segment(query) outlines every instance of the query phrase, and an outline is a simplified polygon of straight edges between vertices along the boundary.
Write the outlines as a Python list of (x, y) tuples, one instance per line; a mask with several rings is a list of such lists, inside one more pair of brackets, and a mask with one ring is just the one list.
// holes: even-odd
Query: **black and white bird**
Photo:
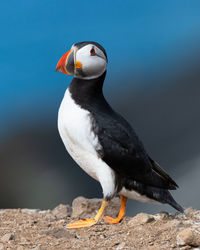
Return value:
[(56, 71), (75, 76), (66, 91), (59, 110), (58, 119), (58, 127), (60, 135), (67, 150), (77, 164), (88, 174), (95, 179), (100, 182), (103, 192), (103, 201), (100, 209), (94, 219), (87, 219), (74, 222), (67, 225), (68, 228), (88, 227), (97, 223), (102, 216), (105, 208), (113, 197), (120, 193), (121, 203), (121, 208), (118, 216), (116, 219), (107, 216), (103, 218), (109, 223), (118, 223), (125, 215), (126, 200), (129, 198), (144, 202), (152, 202), (167, 203), (182, 213), (184, 209), (175, 201), (169, 191), (177, 188), (178, 186), (172, 179), (146, 152), (143, 145), (136, 134), (133, 129), (123, 117), (113, 110), (105, 99), (102, 90), (107, 68), (107, 55), (105, 50), (101, 45), (96, 42), (87, 41), (74, 44), (70, 50), (62, 56), (57, 65)]

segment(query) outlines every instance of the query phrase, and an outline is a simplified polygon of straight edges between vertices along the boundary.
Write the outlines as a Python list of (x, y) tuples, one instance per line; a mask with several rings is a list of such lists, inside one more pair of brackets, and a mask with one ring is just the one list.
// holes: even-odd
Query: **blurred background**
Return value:
[[(121, 113), (132, 125), (142, 140), (151, 157), (157, 161), (177, 182), (181, 188), (172, 194), (180, 204), (186, 207), (200, 208), (199, 190), (200, 186), (200, 33), (200, 1), (171, 0), (167, 1), (137, 1), (127, 0), (105, 1), (79, 1), (20, 0), (11, 2), (2, 1), (0, 11), (0, 129), (0, 208), (15, 208), (21, 207), (46, 209), (52, 208), (61, 203), (71, 203), (76, 196), (84, 196), (89, 198), (102, 197), (101, 188), (99, 184), (80, 169), (70, 157), (66, 151), (59, 136), (57, 128), (57, 113), (66, 88), (68, 87), (72, 78), (63, 74), (54, 72), (56, 65), (61, 56), (76, 42), (87, 40), (97, 41), (104, 46), (107, 51), (109, 63), (104, 89), (105, 96), (115, 110)], [(129, 200), (128, 205), (128, 214), (133, 215), (139, 211), (154, 213), (160, 211), (175, 212), (169, 206), (145, 204)]]

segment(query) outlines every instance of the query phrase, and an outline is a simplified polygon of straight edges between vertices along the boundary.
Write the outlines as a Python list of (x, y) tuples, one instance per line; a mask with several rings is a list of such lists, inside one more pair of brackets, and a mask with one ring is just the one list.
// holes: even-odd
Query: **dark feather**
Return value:
[(153, 167), (154, 172), (155, 171), (167, 181), (171, 183), (173, 185), (178, 188), (179, 187), (175, 181), (160, 167), (158, 163), (153, 160), (149, 157), (149, 159)]
[(177, 185), (173, 181), (166, 173), (151, 162), (141, 142), (137, 136), (134, 131), (126, 121), (119, 115), (112, 110), (112, 114), (104, 114), (103, 120), (100, 116), (100, 114), (94, 114), (94, 116), (99, 128), (98, 135), (99, 141), (103, 148), (101, 154), (104, 161), (114, 170), (121, 176), (127, 177), (144, 184), (150, 186), (162, 188), (167, 189), (176, 189)]
[(149, 186), (167, 189), (176, 189), (177, 185), (173, 181), (160, 167), (153, 165), (146, 152), (143, 145), (134, 131), (127, 121), (113, 110), (104, 98), (102, 91), (103, 82), (105, 77), (105, 72), (101, 77), (91, 80), (86, 80), (74, 78), (73, 79), (70, 86), (70, 91), (75, 102), (91, 113), (91, 121), (93, 125), (94, 131), (97, 135), (102, 148), (98, 153), (101, 158), (116, 172), (119, 176), (129, 178)]
[(133, 190), (136, 191), (142, 195), (146, 196), (151, 199), (163, 203), (167, 203), (179, 211), (183, 213), (184, 211), (184, 210), (173, 198), (169, 191), (165, 189), (155, 187), (147, 186), (141, 183), (134, 181), (130, 179), (125, 178), (121, 180), (124, 187), (129, 190)]

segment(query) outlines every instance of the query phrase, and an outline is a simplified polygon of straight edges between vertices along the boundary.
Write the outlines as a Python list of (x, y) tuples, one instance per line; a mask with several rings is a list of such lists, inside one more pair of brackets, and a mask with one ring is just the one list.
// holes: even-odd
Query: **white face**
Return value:
[(98, 77), (104, 73), (106, 69), (107, 65), (107, 61), (106, 57), (102, 51), (96, 46), (92, 44), (89, 44), (79, 49), (75, 48), (77, 47), (71, 47), (74, 51), (74, 57), (75, 65), (81, 64), (81, 68), (76, 67), (75, 72), (75, 76), (76, 78), (87, 79), (93, 79)]

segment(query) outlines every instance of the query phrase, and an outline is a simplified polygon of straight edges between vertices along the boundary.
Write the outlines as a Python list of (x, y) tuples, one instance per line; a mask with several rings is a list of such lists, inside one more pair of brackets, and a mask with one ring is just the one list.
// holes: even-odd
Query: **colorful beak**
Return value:
[(56, 72), (60, 72), (68, 75), (73, 75), (74, 73), (75, 68), (74, 65), (74, 53), (72, 49), (71, 49), (62, 56), (57, 64), (56, 68)]

